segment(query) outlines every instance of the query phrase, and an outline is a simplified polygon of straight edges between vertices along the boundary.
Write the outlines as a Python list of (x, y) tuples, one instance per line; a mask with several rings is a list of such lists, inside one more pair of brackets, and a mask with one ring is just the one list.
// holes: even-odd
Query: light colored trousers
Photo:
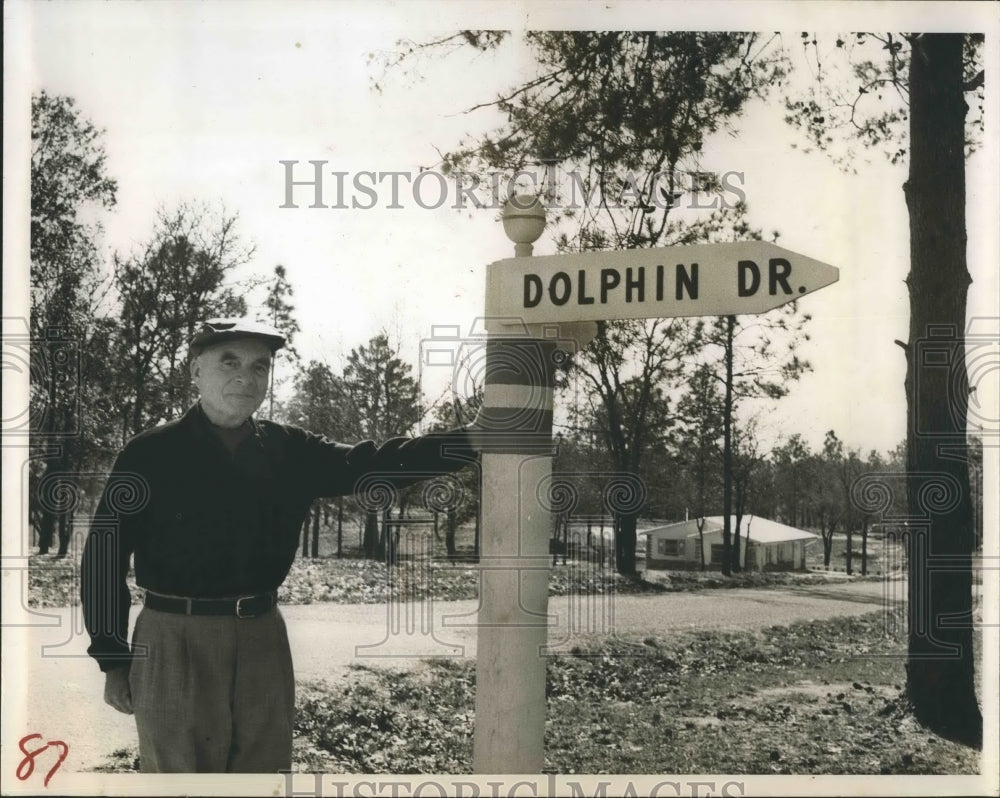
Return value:
[(227, 616), (191, 616), (160, 612), (143, 607), (137, 619), (133, 639), (133, 659), (129, 678), (140, 748), (140, 771), (150, 773), (237, 772), (270, 773), (290, 769), (294, 715), (294, 677), (285, 623), (277, 607), (259, 618), (239, 618)]

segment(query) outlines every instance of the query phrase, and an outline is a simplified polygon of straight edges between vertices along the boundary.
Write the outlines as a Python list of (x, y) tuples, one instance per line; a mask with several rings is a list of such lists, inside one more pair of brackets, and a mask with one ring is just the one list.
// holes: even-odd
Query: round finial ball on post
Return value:
[(510, 240), (515, 243), (515, 257), (531, 256), (533, 249), (533, 243), (542, 235), (546, 222), (546, 210), (536, 196), (521, 194), (516, 194), (509, 198), (505, 204), (502, 213), (502, 220), (505, 233)]

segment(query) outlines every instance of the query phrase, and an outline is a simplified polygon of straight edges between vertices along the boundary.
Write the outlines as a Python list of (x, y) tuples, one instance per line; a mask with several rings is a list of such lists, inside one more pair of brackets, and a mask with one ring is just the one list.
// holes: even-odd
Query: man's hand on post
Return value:
[(133, 714), (132, 698), (130, 690), (129, 677), (130, 668), (126, 666), (111, 669), (106, 672), (106, 679), (104, 695), (105, 702), (116, 710), (125, 714)]

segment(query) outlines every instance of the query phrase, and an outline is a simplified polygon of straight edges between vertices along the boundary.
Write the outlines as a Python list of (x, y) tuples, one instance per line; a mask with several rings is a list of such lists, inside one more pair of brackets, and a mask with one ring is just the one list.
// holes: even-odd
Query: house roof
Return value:
[[(801, 540), (812, 540), (819, 537), (806, 531), (757, 516), (751, 515), (742, 518), (741, 532), (750, 540), (759, 544), (787, 542)], [(670, 539), (684, 539), (698, 536), (697, 519), (692, 519), (687, 521), (667, 525), (646, 530), (645, 534), (652, 537)], [(705, 517), (703, 532), (707, 534), (722, 531), (724, 516)], [(736, 517), (731, 515), (731, 524), (734, 531), (736, 526)]]

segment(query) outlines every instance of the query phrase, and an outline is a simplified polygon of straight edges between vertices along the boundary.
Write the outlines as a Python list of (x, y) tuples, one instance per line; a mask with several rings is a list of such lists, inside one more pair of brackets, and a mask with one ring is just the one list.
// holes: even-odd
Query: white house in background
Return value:
[[(818, 539), (817, 535), (767, 519), (752, 515), (743, 517), (741, 525), (741, 548), (749, 542), (745, 563), (749, 569), (764, 570), (790, 570), (805, 569), (806, 547)], [(700, 563), (698, 550), (699, 538), (696, 518), (646, 530), (646, 568), (667, 570), (699, 568)], [(708, 568), (721, 568), (723, 525), (724, 516), (704, 517), (703, 536), (704, 560)], [(735, 533), (736, 517), (732, 516), (731, 528)], [(741, 561), (744, 553), (741, 549)]]

